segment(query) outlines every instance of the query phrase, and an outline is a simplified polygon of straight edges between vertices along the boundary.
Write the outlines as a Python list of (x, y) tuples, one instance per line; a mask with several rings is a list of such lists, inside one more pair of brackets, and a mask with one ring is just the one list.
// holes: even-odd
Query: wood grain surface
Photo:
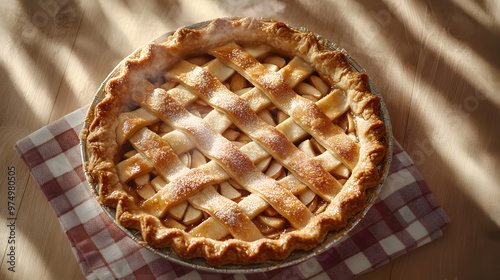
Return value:
[[(63, 116), (89, 103), (100, 84), (119, 61), (139, 46), (177, 27), (223, 16), (258, 16), (276, 19), (317, 32), (347, 50), (366, 70), (383, 96), (391, 116), (394, 135), (413, 159), (439, 202), (452, 221), (441, 238), (409, 253), (359, 279), (500, 279), (500, 49), (500, 2), (495, 0), (472, 1), (462, 0), (447, 1), (387, 0), (327, 1), (283, 0), (250, 1), (240, 0), (174, 1), (91, 1), (66, 0), (11, 1), (0, 2), (0, 36), (2, 40), (0, 58), (0, 155), (0, 215), (0, 279), (84, 279), (83, 275), (52, 209), (13, 148), (16, 141)], [(16, 261), (15, 272), (8, 271), (8, 186), (8, 167), (15, 167), (16, 191)]]

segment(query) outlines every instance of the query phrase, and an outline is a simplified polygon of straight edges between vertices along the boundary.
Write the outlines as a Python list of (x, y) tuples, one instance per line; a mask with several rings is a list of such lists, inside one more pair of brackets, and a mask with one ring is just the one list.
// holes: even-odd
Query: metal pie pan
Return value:
[[(170, 248), (154, 248), (146, 244), (137, 230), (126, 228), (116, 223), (115, 216), (116, 213), (114, 208), (102, 206), (104, 211), (112, 221), (132, 239), (154, 253), (172, 262), (195, 269), (218, 273), (250, 273), (265, 272), (294, 265), (319, 255), (339, 243), (347, 234), (351, 229), (355, 227), (368, 211), (375, 201), (382, 188), (384, 182), (388, 174), (392, 156), (392, 149), (393, 141), (391, 124), (388, 112), (382, 97), (370, 79), (369, 84), (372, 93), (380, 98), (380, 105), (379, 115), (385, 124), (387, 134), (383, 140), (387, 153), (386, 157), (378, 166), (378, 170), (382, 180), (377, 186), (367, 190), (367, 203), (365, 208), (353, 217), (349, 219), (347, 226), (339, 231), (333, 231), (328, 233), (323, 241), (313, 249), (308, 251), (298, 250), (293, 251), (286, 259), (253, 264), (228, 264), (220, 266), (215, 266), (211, 265), (203, 258), (184, 259), (175, 254)], [(352, 69), (361, 73), (365, 73), (365, 71), (347, 52), (328, 40), (303, 28), (289, 25), (289, 27), (300, 31), (314, 34), (320, 40), (326, 43), (329, 48), (340, 51), (346, 56)], [(107, 82), (119, 73), (119, 63), (103, 82), (97, 91), (88, 110), (87, 116), (93, 116), (93, 111), (98, 104), (103, 100), (105, 93), (104, 89)], [(83, 162), (89, 162), (89, 156), (85, 141), (82, 139), (80, 144)], [(201, 29), (212, 21), (205, 21), (196, 24), (185, 26), (182, 28), (197, 29)], [(157, 38), (153, 41), (160, 43), (164, 41), (176, 31), (171, 31)], [(90, 183), (94, 196), (98, 197), (98, 185)], [(85, 118), (84, 129), (88, 129), (90, 126), (89, 118)], [(226, 18), (229, 20), (236, 18)]]

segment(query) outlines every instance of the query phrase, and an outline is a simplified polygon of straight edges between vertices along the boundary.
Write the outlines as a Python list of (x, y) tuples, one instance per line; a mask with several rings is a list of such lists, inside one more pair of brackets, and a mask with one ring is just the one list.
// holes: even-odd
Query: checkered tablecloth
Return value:
[(393, 160), (388, 177), (378, 199), (360, 223), (334, 247), (316, 257), (293, 266), (264, 273), (246, 274), (242, 275), (220, 274), (196, 270), (170, 262), (134, 242), (105, 214), (91, 193), (82, 168), (82, 162), (78, 136), (87, 110), (82, 108), (18, 141), (15, 148), (25, 162), (56, 214), (70, 241), (74, 253), (85, 276), (89, 279), (207, 279), (317, 279), (349, 279), (372, 270), (400, 256), (441, 236), (443, 228), (449, 223), (449, 219), (440, 207), (408, 155), (402, 149), (398, 143), (394, 143)]

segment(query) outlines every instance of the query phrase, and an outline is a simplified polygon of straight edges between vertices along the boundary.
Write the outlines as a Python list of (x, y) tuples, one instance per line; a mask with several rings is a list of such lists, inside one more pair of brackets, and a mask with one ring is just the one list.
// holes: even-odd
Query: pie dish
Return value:
[(197, 28), (180, 28), (168, 36), (140, 48), (124, 60), (103, 86), (102, 98), (89, 111), (81, 137), (85, 147), (84, 166), (89, 182), (97, 188), (97, 200), (105, 207), (113, 208), (116, 222), (124, 228), (137, 230), (145, 244), (153, 248), (168, 248), (182, 259), (202, 258), (211, 265), (250, 264), (287, 259), (293, 251), (313, 249), (324, 240), (327, 234), (348, 228), (373, 201), (373, 188), (381, 183), (388, 159), (387, 130), (388, 124), (380, 118), (380, 98), (372, 93), (367, 75), (353, 70), (344, 52), (336, 50), (315, 34), (277, 21), (253, 18), (215, 19)]

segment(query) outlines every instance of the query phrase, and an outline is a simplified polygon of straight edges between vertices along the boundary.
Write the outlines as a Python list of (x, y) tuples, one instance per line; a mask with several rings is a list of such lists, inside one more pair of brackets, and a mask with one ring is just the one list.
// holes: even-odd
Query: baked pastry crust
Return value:
[[(216, 19), (199, 30), (180, 28), (163, 42), (153, 42), (139, 49), (121, 63), (119, 73), (106, 84), (104, 98), (88, 116), (87, 122), (92, 124), (81, 134), (87, 145), (89, 160), (84, 166), (90, 181), (99, 185), (98, 201), (103, 205), (116, 208), (116, 221), (122, 226), (139, 230), (145, 242), (155, 248), (169, 247), (182, 258), (203, 257), (212, 265), (256, 263), (286, 258), (293, 250), (310, 250), (323, 240), (327, 232), (340, 230), (345, 227), (349, 219), (365, 208), (367, 201), (366, 191), (380, 183), (377, 166), (387, 154), (381, 141), (385, 134), (385, 126), (378, 116), (380, 100), (370, 92), (367, 76), (352, 70), (345, 56), (339, 51), (333, 51), (313, 34), (292, 28), (281, 22), (251, 18), (232, 19)], [(273, 104), (297, 122), (301, 128), (311, 134), (348, 169), (349, 175), (343, 184), (324, 170), (329, 162), (305, 156), (289, 140), (290, 136), (276, 128), (248, 121), (256, 118), (250, 99), (244, 100), (223, 88), (211, 73), (185, 60), (189, 58), (207, 54), (234, 68), (264, 93)], [(162, 85), (172, 80), (195, 93), (195, 97), (217, 109), (219, 114), (225, 114), (240, 130), (262, 146), (266, 152), (285, 166), (320, 197), (325, 206), (321, 213), (313, 213), (291, 192), (283, 189), (281, 183), (259, 172), (250, 158), (236, 146), (222, 138), (212, 122), (199, 121), (183, 107), (190, 103), (188, 95), (178, 94)], [(279, 72), (267, 71), (246, 49), (258, 48), (262, 45), (287, 58), (296, 57), (339, 93), (320, 104), (295, 97), (293, 89), (289, 84), (297, 75), (293, 69)], [(271, 237), (262, 235), (246, 210), (218, 195), (211, 185), (220, 183), (230, 179), (262, 198), (286, 219), (286, 229)], [(167, 226), (164, 217), (167, 210), (185, 200), (205, 211), (211, 219), (225, 225), (223, 238), (204, 237), (202, 227), (185, 229)], [(180, 161), (173, 142), (166, 141), (145, 127), (160, 120), (190, 136), (192, 145), (212, 160), (202, 168), (186, 168)], [(145, 200), (127, 181), (140, 176), (132, 172), (150, 168), (169, 180), (167, 185)], [(341, 98), (346, 110), (350, 111), (355, 128), (354, 139), (338, 131), (338, 126), (327, 118), (338, 113), (326, 102), (336, 102), (334, 98)], [(124, 145), (134, 146), (147, 161), (132, 158), (123, 163)], [(199, 76), (214, 81), (202, 85), (198, 84)], [(189, 187), (176, 192), (175, 183)], [(231, 217), (221, 214), (231, 208)], [(218, 198), (210, 202), (206, 197)]]

